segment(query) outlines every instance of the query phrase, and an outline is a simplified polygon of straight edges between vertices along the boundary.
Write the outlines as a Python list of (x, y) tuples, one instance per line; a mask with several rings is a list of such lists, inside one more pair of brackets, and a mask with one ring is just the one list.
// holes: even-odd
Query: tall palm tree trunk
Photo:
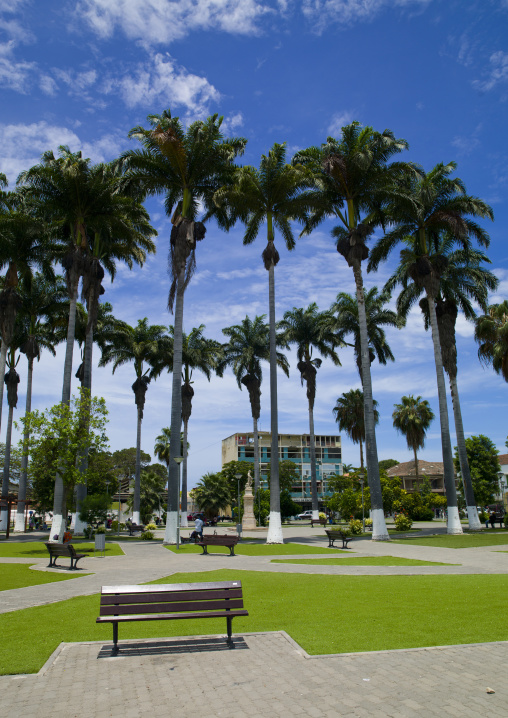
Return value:
[(254, 496), (255, 496), (260, 487), (260, 472), (259, 449), (258, 422), (257, 418), (253, 414), (253, 423), (254, 445)]
[(275, 292), (274, 265), (272, 261), (269, 270), (269, 328), (270, 350), (270, 395), (271, 417), (271, 451), (270, 474), (270, 508), (268, 533), (266, 543), (271, 544), (283, 543), (283, 539), (280, 504), (279, 458), (278, 421), (277, 380), (276, 334), (275, 321)]
[[(2, 499), (7, 499), (9, 491), (10, 459), (11, 450), (12, 432), (13, 416), (14, 406), (10, 404), (9, 409), (7, 430), (6, 434), (5, 453), (4, 461), (2, 487)], [(6, 530), (8, 513), (7, 506), (3, 507), (2, 508), (0, 516), (0, 530)]]
[(359, 439), (360, 453), (360, 468), (363, 473), (364, 471), (364, 464), (363, 447), (363, 443), (361, 438)]
[(444, 473), (444, 479), (447, 502), (447, 534), (463, 534), (458, 509), (454, 473), (453, 459), (451, 446), (444, 374), (436, 313), (435, 300), (427, 290), (427, 294), (436, 368), (439, 406)]
[[(75, 335), (76, 315), (76, 308), (78, 292), (78, 283), (76, 283), (71, 295), (71, 299), (69, 309), (69, 314), (64, 371), (62, 394), (62, 403), (70, 404), (73, 352)], [(66, 528), (62, 513), (62, 509), (64, 496), (64, 486), (62, 478), (58, 471), (55, 479), (53, 512), (53, 516), (49, 542), (56, 541), (63, 543), (63, 534)], [(57, 540), (53, 537), (58, 536)]]
[(0, 355), (0, 427), (1, 429), (2, 412), (3, 404), (4, 382), (6, 363), (7, 354), (8, 346), (6, 342), (2, 340), (1, 344)]
[(469, 528), (471, 530), (481, 530), (484, 528), (478, 516), (475, 497), (468, 462), (465, 440), (456, 375), (449, 377), (457, 441), (457, 446), (462, 477), (464, 486)]
[(416, 489), (418, 490), (419, 483), (418, 478), (419, 480), (418, 472), (419, 474), (419, 468), (417, 455), (417, 451), (416, 447), (413, 447), (414, 455), (415, 471), (415, 475)]
[(309, 427), (310, 449), (311, 479), (312, 519), (319, 519), (319, 508), (317, 486), (317, 466), (316, 457), (315, 440), (314, 425), (313, 408), (309, 397)]
[(379, 472), (378, 458), (375, 429), (375, 421), (372, 390), (368, 336), (362, 273), (360, 261), (354, 260), (353, 267), (356, 289), (360, 333), (361, 359), (364, 403), (367, 476), (371, 499), (371, 517), (373, 521), (373, 531), (372, 540), (383, 541), (390, 540), (385, 521)]
[[(82, 388), (87, 389), (91, 392), (92, 376), (93, 340), (93, 326), (86, 332), (85, 343), (85, 348), (83, 360), (83, 375)], [(85, 481), (76, 485), (76, 510), (74, 526), (74, 534), (79, 534), (84, 532), (86, 524), (80, 520), (79, 515), (82, 503), (87, 495), (87, 486)], [(88, 446), (81, 459), (80, 468), (80, 472), (83, 477), (88, 468)]]
[(140, 507), (140, 485), (141, 463), (141, 439), (142, 417), (143, 415), (142, 410), (138, 405), (137, 412), (137, 427), (136, 450), (135, 482), (134, 488), (132, 521), (136, 524), (141, 524)]
[(188, 420), (183, 420), (183, 460), (182, 464), (181, 499), (181, 515), (180, 519), (182, 527), (188, 527), (188, 523), (187, 514), (188, 510), (187, 495), (187, 460), (188, 450), (187, 446), (188, 428)]
[(182, 418), (181, 411), (181, 389), (183, 326), (183, 314), (185, 282), (185, 264), (179, 269), (175, 305), (174, 343), (173, 350), (173, 370), (170, 449), (168, 480), (168, 496), (166, 525), (164, 543), (169, 544), (176, 544), (177, 540), (179, 501), (179, 493), (178, 488), (179, 480), (179, 465), (173, 460), (180, 455), (181, 429)]
[[(25, 425), (23, 436), (23, 454), (21, 462), (21, 469), (18, 493), (18, 499), (14, 530), (16, 532), (25, 532), (25, 505), (27, 489), (27, 478), (28, 452), (30, 433), (27, 425)], [(31, 410), (32, 384), (33, 378), (33, 365), (34, 359), (29, 356), (28, 363), (27, 385), (25, 414), (28, 415)]]

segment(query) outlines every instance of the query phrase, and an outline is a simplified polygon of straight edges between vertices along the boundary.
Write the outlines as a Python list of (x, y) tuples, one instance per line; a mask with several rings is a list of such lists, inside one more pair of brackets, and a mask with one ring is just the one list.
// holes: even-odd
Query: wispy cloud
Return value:
[(167, 44), (184, 37), (194, 30), (220, 30), (228, 33), (250, 35), (258, 34), (260, 18), (273, 11), (269, 6), (255, 0), (147, 0), (142, 3), (137, 0), (117, 0), (113, 3), (109, 0), (79, 0), (76, 11), (78, 16), (86, 21), (94, 33), (103, 38), (111, 37), (118, 27), (130, 39), (134, 39), (147, 46), (157, 43)]
[(483, 80), (477, 80), (473, 81), (473, 86), (477, 89), (483, 92), (488, 92), (490, 91), (500, 84), (508, 81), (508, 53), (504, 52), (500, 50), (492, 54), (489, 59), (490, 65)]
[(480, 134), (482, 127), (481, 122), (469, 136), (455, 136), (451, 143), (458, 151), (460, 155), (465, 156), (470, 154), (481, 146), (481, 142), (478, 135)]
[(327, 133), (332, 136), (336, 137), (340, 136), (342, 127), (351, 123), (355, 118), (355, 112), (351, 110), (346, 110), (334, 114), (327, 128)]
[(373, 19), (383, 10), (405, 9), (420, 10), (425, 8), (432, 0), (302, 0), (302, 10), (305, 16), (315, 24), (315, 28), (322, 32), (331, 21), (345, 26), (360, 21), (369, 21)]

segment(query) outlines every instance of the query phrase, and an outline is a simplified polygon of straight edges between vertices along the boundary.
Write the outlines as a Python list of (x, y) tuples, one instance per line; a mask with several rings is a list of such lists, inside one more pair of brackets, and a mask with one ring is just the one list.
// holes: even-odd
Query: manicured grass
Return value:
[[(508, 640), (508, 627), (500, 618), (505, 612), (508, 575), (404, 576), (335, 576), (225, 570), (171, 575), (153, 583), (171, 583), (241, 579), (249, 616), (234, 619), (233, 632), (239, 636), (243, 632), (285, 630), (311, 654), (366, 651)], [(111, 645), (113, 628), (108, 624), (99, 625), (94, 622), (99, 612), (99, 596), (83, 596), (58, 603), (2, 614), (2, 670), (5, 674), (37, 672), (60, 642), (98, 640)], [(119, 639), (188, 635), (225, 634), (226, 627), (224, 619), (197, 619), (192, 621), (147, 622), (123, 624), (119, 631)]]
[[(8, 542), (0, 543), (0, 557), (21, 558), (49, 558), (48, 550), (43, 542), (12, 542)], [(124, 553), (118, 544), (106, 541), (106, 555), (115, 556), (124, 555)], [(73, 546), (79, 547), (78, 552), (87, 551), (93, 551), (94, 547), (94, 543), (89, 541), (72, 541)], [(93, 552), (89, 555), (93, 556)]]
[[(275, 544), (267, 544), (262, 541), (258, 542), (242, 541), (235, 546), (235, 554), (247, 556), (291, 555), (300, 554), (323, 554), (329, 551), (327, 544), (320, 547), (295, 543)], [(194, 544), (182, 544), (178, 550), (175, 545), (168, 545), (164, 547), (176, 553), (202, 553), (202, 547)], [(212, 554), (221, 554), (229, 555), (229, 548), (221, 546), (208, 546), (208, 552)]]
[(414, 545), (428, 546), (459, 549), (487, 546), (505, 545), (508, 544), (508, 532), (498, 533), (488, 533), (486, 531), (483, 533), (464, 533), (461, 535), (452, 535), (442, 534), (434, 536), (399, 539), (394, 541), (394, 543), (410, 543)]
[(29, 564), (2, 564), (0, 574), (0, 591), (14, 589), (66, 580), (88, 575), (83, 573), (64, 575), (48, 572), (32, 571)]
[(312, 565), (340, 565), (389, 566), (432, 566), (455, 565), (461, 564), (450, 564), (420, 560), (386, 556), (372, 557), (348, 557), (342, 558), (306, 559), (273, 559), (271, 563), (309, 564)]

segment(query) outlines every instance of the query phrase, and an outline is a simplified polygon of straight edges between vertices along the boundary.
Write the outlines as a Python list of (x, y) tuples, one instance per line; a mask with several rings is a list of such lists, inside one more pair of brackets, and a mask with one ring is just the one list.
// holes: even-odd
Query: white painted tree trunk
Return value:
[[(6, 436), (5, 450), (2, 485), (2, 498), (6, 499), (9, 493), (10, 461), (12, 437), (12, 432), (13, 416), (14, 406), (9, 406), (8, 421)], [(2, 510), (0, 518), (0, 527), (2, 530), (6, 530), (8, 513), (7, 507), (1, 509)]]
[[(27, 486), (28, 447), (29, 445), (29, 431), (25, 426), (23, 437), (23, 454), (21, 462), (21, 469), (18, 493), (18, 500), (15, 521), (14, 531), (20, 533), (25, 531), (25, 505)], [(32, 382), (33, 378), (33, 361), (32, 357), (28, 362), (27, 386), (25, 412), (25, 415), (29, 414), (31, 410)]]
[(270, 396), (271, 418), (271, 450), (270, 473), (270, 505), (269, 524), (266, 543), (271, 544), (279, 544), (284, 542), (283, 537), (280, 507), (279, 455), (278, 432), (277, 372), (276, 341), (275, 310), (275, 297), (274, 266), (272, 262), (269, 271), (269, 328), (270, 350)]
[(175, 301), (175, 315), (173, 353), (172, 399), (171, 414), (171, 427), (170, 450), (168, 477), (168, 496), (166, 526), (164, 540), (164, 544), (177, 544), (177, 538), (179, 499), (179, 467), (174, 459), (180, 455), (181, 433), (181, 425), (182, 421), (181, 408), (182, 355), (184, 290), (185, 278), (185, 266), (183, 266), (178, 276), (177, 290)]
[(447, 502), (447, 534), (462, 534), (463, 532), (458, 510), (454, 474), (454, 470), (449, 429), (449, 423), (445, 383), (435, 304), (433, 297), (427, 293), (429, 312), (433, 343), (437, 381), (441, 430), (441, 438), (443, 458), (444, 479)]
[(359, 261), (353, 268), (355, 278), (360, 334), (362, 375), (364, 402), (365, 426), (365, 448), (367, 467), (367, 477), (371, 499), (371, 514), (373, 521), (372, 541), (389, 541), (389, 536), (385, 521), (379, 472), (378, 456), (375, 429), (375, 422), (371, 378), (369, 346), (362, 273)]
[(315, 445), (314, 423), (313, 412), (309, 399), (309, 409), (308, 407), (309, 418), (310, 454), (311, 472), (311, 486), (312, 508), (312, 518), (316, 520), (319, 519), (319, 511), (317, 485), (317, 469)]

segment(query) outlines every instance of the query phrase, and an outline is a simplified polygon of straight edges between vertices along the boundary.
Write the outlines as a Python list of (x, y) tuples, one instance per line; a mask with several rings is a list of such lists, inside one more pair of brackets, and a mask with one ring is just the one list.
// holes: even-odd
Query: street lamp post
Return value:
[(121, 478), (119, 475), (118, 484), (118, 509), (117, 520), (118, 524), (117, 527), (118, 537), (120, 537), (120, 530), (121, 508)]
[(365, 523), (364, 502), (364, 476), (363, 472), (361, 472), (359, 482), (360, 480), (362, 495), (362, 533), (365, 533)]
[(179, 551), (180, 543), (180, 520), (181, 522), (180, 511), (180, 467), (184, 457), (175, 457), (174, 460), (178, 466), (178, 501), (177, 508), (178, 506), (177, 515), (177, 548)]
[(242, 473), (237, 473), (236, 472), (235, 477), (237, 480), (237, 502), (238, 508), (237, 527), (237, 531), (240, 536), (241, 530), (241, 526), (240, 503), (240, 481), (242, 477)]

